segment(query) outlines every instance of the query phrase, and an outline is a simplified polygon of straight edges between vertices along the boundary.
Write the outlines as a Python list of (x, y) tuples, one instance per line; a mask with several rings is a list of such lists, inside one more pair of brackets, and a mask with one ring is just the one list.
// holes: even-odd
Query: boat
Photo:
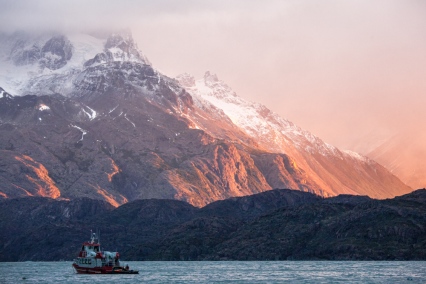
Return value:
[(122, 266), (120, 260), (120, 256), (118, 252), (102, 251), (100, 245), (98, 234), (91, 232), (91, 236), (90, 241), (84, 242), (78, 256), (74, 261), (72, 265), (76, 272), (80, 274), (137, 274), (140, 272), (136, 270), (130, 270), (128, 265)]

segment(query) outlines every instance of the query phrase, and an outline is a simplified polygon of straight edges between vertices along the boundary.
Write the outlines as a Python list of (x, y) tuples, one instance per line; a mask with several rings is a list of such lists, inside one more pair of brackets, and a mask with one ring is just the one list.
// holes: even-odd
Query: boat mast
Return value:
[(103, 251), (101, 250), (100, 241), (100, 231), (98, 228), (97, 231), (98, 237), (99, 251)]

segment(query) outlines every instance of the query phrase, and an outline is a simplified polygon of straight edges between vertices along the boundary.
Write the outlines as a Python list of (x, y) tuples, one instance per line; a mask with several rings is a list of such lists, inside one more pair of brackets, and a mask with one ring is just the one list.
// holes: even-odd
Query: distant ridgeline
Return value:
[(287, 190), (274, 190), (254, 195), (217, 201), (200, 208), (178, 200), (147, 199), (133, 201), (116, 208), (104, 201), (83, 198), (67, 201), (38, 197), (28, 197), (16, 199), (6, 199), (0, 202), (0, 261), (71, 260), (78, 252), (81, 242), (89, 236), (91, 230), (101, 229), (102, 246), (116, 248), (125, 260), (312, 260), (316, 259), (333, 260), (426, 260), (426, 189), (421, 189), (406, 195), (386, 200), (376, 200), (363, 196), (342, 195), (330, 198), (323, 198), (307, 192)]

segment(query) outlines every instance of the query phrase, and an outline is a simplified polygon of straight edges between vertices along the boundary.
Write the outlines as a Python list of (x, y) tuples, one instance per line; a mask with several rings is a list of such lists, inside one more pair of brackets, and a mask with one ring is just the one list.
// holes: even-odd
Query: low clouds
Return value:
[(426, 52), (426, 2), (421, 0), (354, 0), (344, 1), (332, 0), (318, 1), (314, 0), (260, 1), (241, 0), (189, 1), (164, 0), (148, 1), (81, 1), (18, 1), (0, 0), (1, 31), (58, 29), (65, 30), (86, 30), (131, 28), (140, 48), (156, 67), (169, 76), (174, 76), (186, 71), (200, 77), (206, 69), (216, 73), (242, 96), (251, 100), (260, 102), (331, 143), (344, 147), (354, 145), (357, 139), (363, 139), (372, 131), (390, 133), (410, 127), (424, 128), (423, 107), (426, 103)]

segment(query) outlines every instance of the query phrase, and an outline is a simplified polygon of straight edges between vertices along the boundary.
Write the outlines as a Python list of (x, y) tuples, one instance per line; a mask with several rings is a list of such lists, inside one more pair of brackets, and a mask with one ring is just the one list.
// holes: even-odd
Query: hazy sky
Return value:
[(144, 1), (129, 0), (111, 1), (58, 1), (54, 0), (32, 1), (0, 0), (0, 29), (11, 31), (18, 29), (90, 29), (130, 27), (142, 51), (159, 70), (172, 77), (186, 71), (199, 78), (208, 70), (215, 73), (241, 96), (252, 101), (259, 102), (330, 143), (344, 148), (355, 147), (357, 143), (373, 138), (371, 132), (385, 133), (416, 127), (426, 130), (426, 1), (422, 0), (257, 0), (232, 0), (192, 1), (166, 0)]

